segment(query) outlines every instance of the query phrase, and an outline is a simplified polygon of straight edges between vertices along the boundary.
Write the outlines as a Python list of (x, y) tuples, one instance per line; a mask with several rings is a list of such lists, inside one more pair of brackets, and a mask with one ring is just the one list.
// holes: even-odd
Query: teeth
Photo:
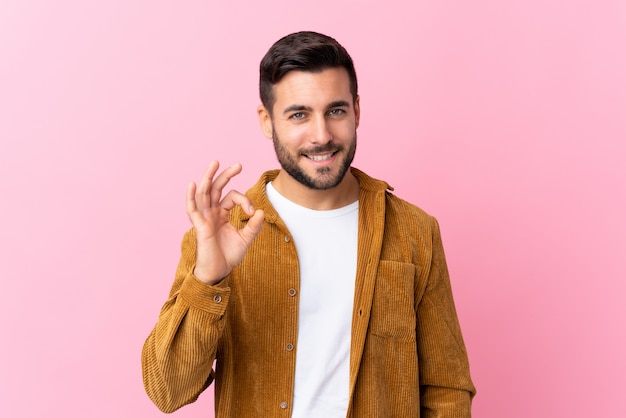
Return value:
[(333, 154), (331, 153), (332, 154), (316, 155), (308, 155), (308, 159), (309, 158), (314, 161), (322, 161), (327, 160), (331, 158)]

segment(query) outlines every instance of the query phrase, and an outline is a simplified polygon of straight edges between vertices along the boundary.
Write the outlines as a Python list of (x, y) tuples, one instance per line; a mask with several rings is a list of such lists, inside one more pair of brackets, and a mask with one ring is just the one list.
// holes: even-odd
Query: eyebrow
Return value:
[[(294, 112), (305, 111), (312, 111), (311, 107), (303, 105), (293, 104), (295, 105), (291, 105), (284, 109), (283, 114)], [(349, 102), (344, 100), (338, 100), (330, 103), (326, 108), (327, 110), (340, 107), (350, 107)]]
[(342, 100), (339, 100), (332, 102), (327, 106), (327, 110), (329, 109), (341, 107), (350, 107), (350, 103), (348, 101)]
[(292, 112), (306, 111), (310, 111), (313, 109), (312, 108), (308, 106), (293, 104), (295, 105), (291, 105), (284, 109), (283, 114), (291, 113)]

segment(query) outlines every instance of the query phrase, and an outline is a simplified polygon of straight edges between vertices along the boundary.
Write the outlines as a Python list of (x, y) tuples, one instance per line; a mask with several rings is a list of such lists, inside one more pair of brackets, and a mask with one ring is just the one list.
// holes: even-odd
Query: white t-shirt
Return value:
[(292, 417), (323, 418), (346, 417), (349, 393), (349, 371), (352, 316), (357, 258), (358, 224), (358, 201), (338, 209), (322, 211), (313, 210), (297, 205), (278, 193), (269, 182), (266, 187), (267, 196), (292, 235), (298, 255), (300, 270), (299, 311), (298, 322), (298, 339), (296, 345), (296, 368)]

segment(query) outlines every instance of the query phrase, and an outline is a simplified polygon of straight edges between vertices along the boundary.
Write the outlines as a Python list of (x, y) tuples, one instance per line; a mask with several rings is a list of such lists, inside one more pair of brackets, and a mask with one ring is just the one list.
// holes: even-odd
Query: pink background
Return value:
[[(362, 122), (355, 165), (395, 185), (397, 193), (440, 219), (459, 313), (478, 390), (473, 416), (490, 418), (567, 417), (623, 417), (626, 364), (626, 189), (626, 4), (623, 0), (332, 1), (301, 2), (153, 1), (3, 0), (0, 6), (0, 272), (2, 281), (0, 309), (0, 417), (162, 417), (143, 392), (139, 353), (171, 285), (182, 234), (189, 227), (183, 206), (186, 184), (200, 177), (210, 159), (245, 165), (235, 187), (246, 190), (264, 169), (277, 166), (270, 142), (262, 136), (256, 120), (258, 62), (271, 43), (288, 32), (310, 28), (331, 34), (348, 48), (356, 63), (361, 85)], [(178, 417), (212, 417), (212, 393), (206, 392), (197, 403), (174, 414)]]

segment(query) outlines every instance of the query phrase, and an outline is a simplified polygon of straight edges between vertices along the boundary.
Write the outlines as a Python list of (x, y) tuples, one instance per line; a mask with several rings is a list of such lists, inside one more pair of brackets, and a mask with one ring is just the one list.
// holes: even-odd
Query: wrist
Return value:
[(201, 269), (194, 267), (192, 274), (195, 278), (204, 283), (208, 285), (215, 285), (222, 281), (225, 276), (211, 274), (206, 272)]

